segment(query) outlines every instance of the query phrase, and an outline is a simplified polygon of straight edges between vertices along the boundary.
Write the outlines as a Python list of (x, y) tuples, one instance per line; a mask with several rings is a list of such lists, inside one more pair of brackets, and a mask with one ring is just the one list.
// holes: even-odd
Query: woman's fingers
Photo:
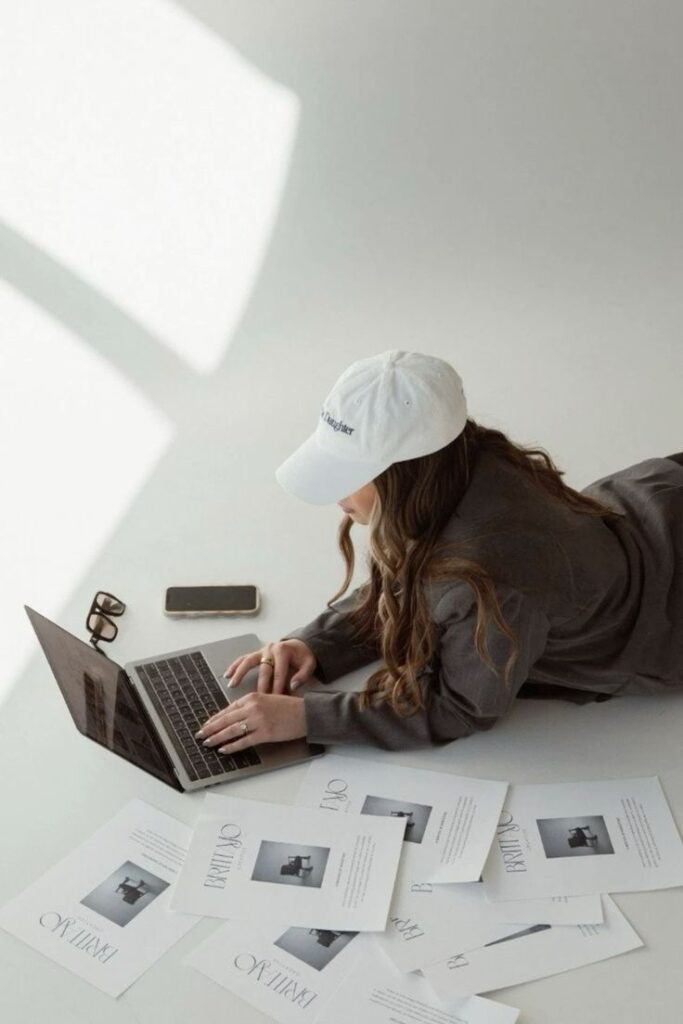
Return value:
[[(260, 721), (260, 715), (253, 703), (253, 696), (248, 696), (243, 705), (242, 700), (233, 704), (218, 716), (212, 724), (207, 723), (195, 737), (203, 739), (203, 746), (214, 748), (221, 743), (234, 741), (245, 736), (242, 723), (247, 722), (248, 731), (253, 733)], [(253, 739), (248, 745), (252, 745)]]
[(223, 678), (234, 677), (229, 680), (228, 685), (230, 687), (234, 686), (235, 684), (234, 674), (239, 666), (242, 660), (242, 656), (239, 658), (235, 659), (226, 669), (223, 674)]
[(275, 664), (272, 670), (272, 692), (278, 694), (285, 694), (287, 679), (287, 673), (289, 661), (284, 648), (280, 645), (273, 646), (272, 655)]
[(238, 739), (245, 735), (241, 725), (243, 718), (233, 720), (225, 724), (224, 727), (213, 733), (205, 739), (203, 745), (209, 747), (216, 747), (218, 744)]
[[(239, 657), (228, 666), (223, 674), (224, 678), (230, 677), (228, 687), (233, 688), (240, 684), (245, 674), (253, 667), (258, 665), (259, 669), (256, 688), (256, 692), (265, 693), (271, 692), (282, 695), (287, 692), (289, 668), (292, 648), (281, 642), (270, 642), (261, 649)], [(315, 663), (315, 658), (308, 648), (310, 667), (305, 663), (291, 666), (299, 670), (298, 683), (306, 682), (311, 673), (311, 668)], [(263, 658), (272, 658), (273, 664), (266, 662), (261, 663)], [(296, 661), (301, 660), (297, 656)]]
[(234, 661), (226, 670), (223, 676), (227, 676), (231, 667), (235, 666), (232, 676), (228, 684), (229, 688), (237, 686), (245, 674), (253, 665), (257, 664), (261, 656), (261, 650), (242, 656)]
[(195, 738), (205, 738), (213, 734), (218, 729), (222, 727), (223, 722), (223, 718), (226, 712), (222, 711), (217, 713), (202, 724), (201, 728), (195, 734)]
[(240, 659), (236, 657), (226, 668), (223, 674), (224, 679), (230, 675)]
[(259, 741), (250, 732), (248, 734), (233, 741), (222, 747), (217, 748), (219, 753), (227, 754), (231, 754), (238, 751), (255, 745)]
[(245, 713), (239, 701), (235, 701), (209, 718), (195, 734), (195, 738), (207, 739), (214, 735), (218, 731), (224, 728), (232, 722), (239, 720)]
[[(273, 677), (274, 667), (269, 663), (260, 664), (257, 683), (257, 692), (262, 693), (266, 693), (270, 691)], [(272, 651), (273, 644), (268, 642), (259, 653), (259, 661), (263, 658), (269, 658), (274, 661)]]

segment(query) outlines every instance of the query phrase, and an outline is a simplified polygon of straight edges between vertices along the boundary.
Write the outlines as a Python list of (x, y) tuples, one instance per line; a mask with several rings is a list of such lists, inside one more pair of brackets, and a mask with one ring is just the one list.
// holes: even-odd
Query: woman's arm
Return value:
[(337, 602), (334, 609), (326, 609), (308, 624), (290, 632), (279, 640), (299, 639), (305, 642), (317, 659), (315, 674), (324, 685), (380, 658), (381, 654), (376, 644), (360, 644), (355, 640), (347, 612), (358, 604), (361, 587), (358, 587), (343, 599)]
[[(503, 616), (517, 636), (519, 651), (506, 688), (502, 679), (504, 665), (510, 652), (509, 641), (490, 620), (485, 635), (485, 646), (501, 677), (497, 677), (479, 657), (474, 646), (474, 628), (476, 613), (472, 591), (459, 581), (446, 591), (435, 609), (435, 617), (440, 636), (434, 670), (424, 671), (419, 680), (425, 708), (411, 716), (402, 719), (387, 705), (360, 710), (355, 693), (309, 691), (304, 696), (307, 740), (322, 744), (363, 742), (390, 749), (439, 745), (490, 727), (509, 709), (519, 689), (528, 677), (531, 668), (544, 651), (549, 627), (548, 618), (535, 602), (511, 587), (499, 584), (496, 591)], [(345, 654), (329, 648), (324, 652), (332, 664), (343, 663)]]

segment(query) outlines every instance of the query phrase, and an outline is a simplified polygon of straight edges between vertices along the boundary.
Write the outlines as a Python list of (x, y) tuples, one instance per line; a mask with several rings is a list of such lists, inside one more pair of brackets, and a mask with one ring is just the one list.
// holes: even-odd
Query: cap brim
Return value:
[(369, 482), (385, 470), (392, 463), (360, 463), (339, 458), (321, 449), (314, 433), (286, 460), (275, 471), (276, 480), (288, 493), (310, 504), (321, 505), (337, 502)]

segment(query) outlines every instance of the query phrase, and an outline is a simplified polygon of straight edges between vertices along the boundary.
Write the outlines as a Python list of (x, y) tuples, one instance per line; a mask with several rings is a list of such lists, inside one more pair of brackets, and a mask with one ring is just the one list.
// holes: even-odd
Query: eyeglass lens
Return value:
[(87, 626), (89, 630), (98, 637), (106, 640), (113, 639), (117, 631), (115, 625), (107, 620), (103, 615), (96, 613), (91, 613), (88, 618)]
[(101, 611), (116, 615), (122, 613), (124, 607), (122, 602), (113, 596), (104, 592), (98, 592), (95, 599), (96, 602)]

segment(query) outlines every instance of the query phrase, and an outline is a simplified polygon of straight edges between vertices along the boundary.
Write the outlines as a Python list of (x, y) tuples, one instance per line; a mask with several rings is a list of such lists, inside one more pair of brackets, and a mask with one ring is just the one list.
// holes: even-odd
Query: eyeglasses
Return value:
[(86, 620), (86, 628), (91, 635), (89, 641), (100, 653), (104, 654), (97, 645), (99, 641), (112, 642), (118, 633), (118, 627), (109, 616), (119, 616), (124, 613), (126, 606), (123, 602), (112, 594), (102, 591), (98, 591), (93, 599)]

